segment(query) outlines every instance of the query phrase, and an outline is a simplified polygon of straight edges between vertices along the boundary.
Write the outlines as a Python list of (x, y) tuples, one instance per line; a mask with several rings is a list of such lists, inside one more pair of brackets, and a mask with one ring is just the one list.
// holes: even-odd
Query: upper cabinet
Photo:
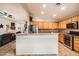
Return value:
[(67, 24), (73, 22), (78, 21), (79, 23), (79, 16), (74, 16), (63, 20), (58, 23), (54, 22), (31, 22), (32, 25), (35, 25), (39, 27), (39, 29), (67, 29), (66, 26)]
[(31, 22), (31, 25), (38, 26), (39, 25), (38, 22)]
[(72, 17), (66, 19), (67, 23), (67, 24), (71, 22), (72, 21)]
[(42, 29), (44, 25), (43, 24), (42, 22), (38, 22), (39, 26), (38, 24), (39, 29)]
[(68, 23), (74, 22), (78, 21), (79, 23), (79, 16), (74, 16), (72, 17), (71, 17), (61, 21), (60, 23), (59, 21), (59, 29), (67, 29), (66, 26)]
[(78, 23), (79, 21), (79, 15), (78, 17)]
[(31, 25), (35, 25), (39, 27), (39, 29), (58, 29), (58, 23), (54, 22), (31, 22)]
[(73, 16), (72, 18), (72, 22), (78, 21), (78, 16)]
[(43, 22), (43, 26), (44, 24), (43, 29), (49, 29), (49, 23), (47, 22)]
[(48, 25), (49, 30), (50, 29), (54, 29), (53, 25), (54, 24), (50, 22)]
[(63, 21), (59, 23), (60, 25), (59, 29), (63, 29), (64, 28), (64, 24)]
[(57, 29), (58, 27), (57, 23), (58, 24), (59, 23), (51, 22), (44, 22), (43, 25), (43, 29)]
[(54, 22), (53, 23), (52, 22), (50, 26), (49, 24), (49, 27), (52, 26), (51, 29), (58, 29), (58, 23)]

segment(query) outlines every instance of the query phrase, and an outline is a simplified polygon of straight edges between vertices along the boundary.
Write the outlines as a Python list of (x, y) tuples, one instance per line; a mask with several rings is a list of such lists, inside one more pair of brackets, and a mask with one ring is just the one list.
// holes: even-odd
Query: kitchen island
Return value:
[(56, 54), (54, 55), (58, 54), (58, 33), (37, 33), (39, 34), (35, 33), (37, 34), (17, 34), (16, 37), (16, 55), (53, 55)]

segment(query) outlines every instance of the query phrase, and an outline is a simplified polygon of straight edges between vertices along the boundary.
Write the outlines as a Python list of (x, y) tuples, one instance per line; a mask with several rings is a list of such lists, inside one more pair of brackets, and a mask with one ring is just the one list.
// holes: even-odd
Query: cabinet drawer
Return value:
[(59, 39), (58, 37), (59, 42), (63, 43), (64, 39), (64, 35), (63, 34), (59, 34)]
[(79, 39), (75, 38), (77, 39), (74, 39), (75, 42), (79, 42)]
[(74, 42), (74, 44), (79, 45), (79, 44), (78, 40), (77, 42)]
[(74, 45), (79, 45), (79, 39), (75, 39), (74, 41)]
[(74, 44), (74, 47), (78, 47), (79, 49), (79, 44)]
[(74, 38), (74, 50), (78, 52), (79, 52), (79, 38)]
[(79, 52), (79, 47), (74, 47), (74, 50), (78, 52)]

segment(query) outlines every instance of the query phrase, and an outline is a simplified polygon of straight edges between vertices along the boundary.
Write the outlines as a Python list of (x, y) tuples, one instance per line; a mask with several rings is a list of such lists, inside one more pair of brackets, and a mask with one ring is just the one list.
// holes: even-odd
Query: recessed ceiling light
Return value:
[(56, 17), (58, 15), (54, 14), (53, 17)]
[(45, 7), (48, 5), (44, 4), (42, 6), (43, 8), (47, 8)]
[(61, 10), (64, 10), (65, 9), (64, 5), (62, 8), (61, 6)]
[(44, 11), (41, 11), (42, 16), (44, 13)]
[(8, 16), (3, 16), (6, 17)]

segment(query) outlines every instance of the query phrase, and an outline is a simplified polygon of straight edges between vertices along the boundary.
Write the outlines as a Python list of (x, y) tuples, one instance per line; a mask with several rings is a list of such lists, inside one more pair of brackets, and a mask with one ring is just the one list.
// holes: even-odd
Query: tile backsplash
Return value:
[(71, 31), (79, 31), (79, 29), (67, 29), (65, 30), (59, 30), (60, 33), (69, 33)]

